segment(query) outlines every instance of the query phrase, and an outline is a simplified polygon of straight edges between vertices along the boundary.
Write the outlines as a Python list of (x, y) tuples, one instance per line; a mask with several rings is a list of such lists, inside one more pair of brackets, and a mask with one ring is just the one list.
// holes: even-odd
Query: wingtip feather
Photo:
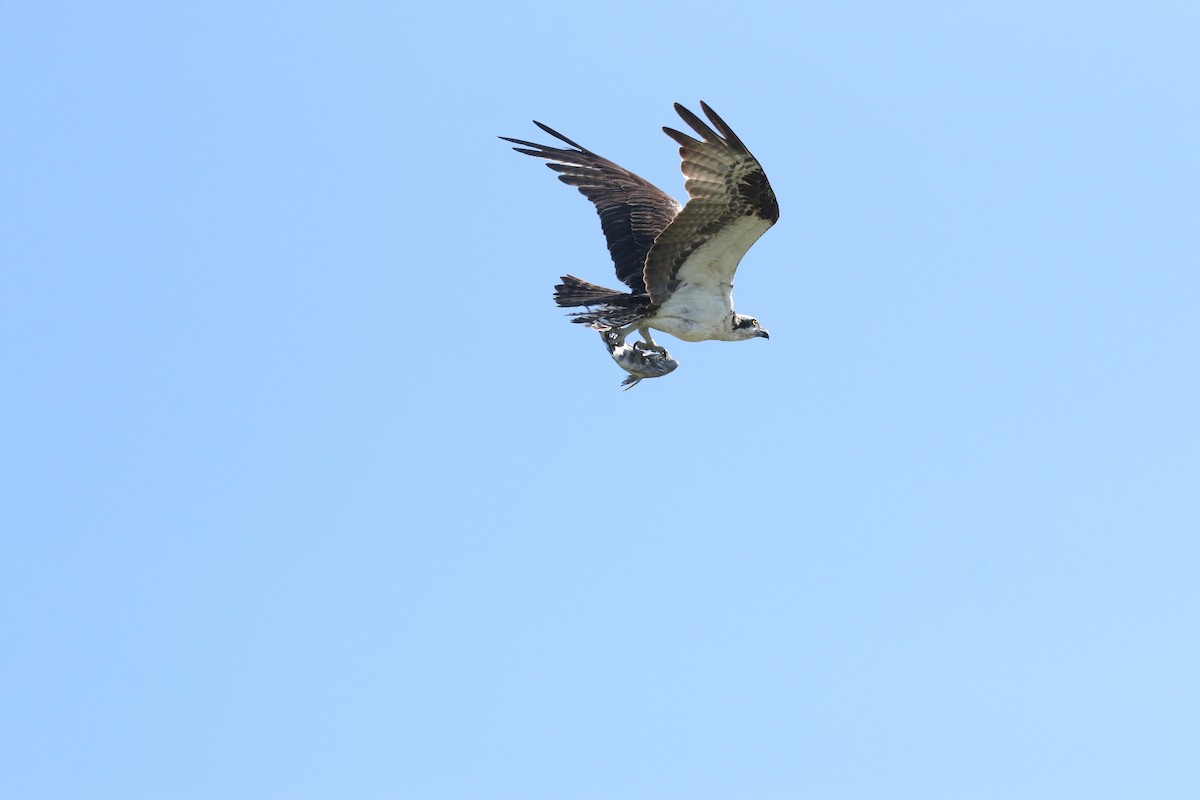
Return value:
[(744, 144), (727, 123), (707, 104), (703, 101), (700, 101), (701, 108), (708, 118), (728, 143), (735, 147), (744, 151), (748, 151)]
[(536, 120), (533, 120), (534, 124), (548, 134), (566, 143), (584, 153), (592, 155), (591, 151), (560, 133), (549, 126)]
[(682, 147), (697, 147), (701, 145), (701, 142), (686, 134), (667, 126), (663, 126), (662, 130), (668, 136), (676, 142)]

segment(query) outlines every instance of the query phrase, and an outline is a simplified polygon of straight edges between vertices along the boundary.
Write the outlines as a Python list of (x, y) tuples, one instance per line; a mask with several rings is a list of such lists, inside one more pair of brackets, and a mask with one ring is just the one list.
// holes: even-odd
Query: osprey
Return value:
[[(674, 109), (701, 139), (664, 126), (663, 131), (680, 145), (681, 167), (690, 201), (684, 206), (642, 178), (587, 149), (535, 119), (540, 129), (572, 148), (554, 147), (506, 137), (517, 152), (545, 159), (562, 181), (579, 189), (596, 207), (618, 277), (630, 290), (626, 292), (603, 287), (565, 274), (553, 295), (559, 307), (587, 309), (572, 313), (573, 321), (599, 330), (615, 361), (634, 376), (626, 384), (669, 373), (676, 364), (650, 334), (651, 328), (690, 342), (709, 340), (738, 341), (769, 336), (755, 318), (735, 313), (732, 300), (733, 276), (746, 251), (779, 219), (779, 205), (761, 165), (732, 130), (707, 104), (700, 104), (712, 127), (677, 102)], [(625, 336), (636, 329), (643, 341), (626, 347)]]

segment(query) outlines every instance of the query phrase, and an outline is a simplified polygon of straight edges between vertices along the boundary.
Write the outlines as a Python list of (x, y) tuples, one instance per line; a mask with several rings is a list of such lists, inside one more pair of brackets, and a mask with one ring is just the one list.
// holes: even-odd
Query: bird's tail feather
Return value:
[(566, 275), (561, 278), (562, 283), (556, 286), (554, 298), (557, 304), (561, 307), (593, 306), (597, 305), (617, 303), (630, 298), (629, 294), (596, 285), (570, 275)]
[(572, 313), (573, 322), (603, 328), (624, 326), (636, 321), (645, 315), (648, 297), (610, 289), (591, 283), (570, 275), (561, 277), (561, 283), (555, 287), (554, 299), (560, 307), (587, 307), (589, 311)]

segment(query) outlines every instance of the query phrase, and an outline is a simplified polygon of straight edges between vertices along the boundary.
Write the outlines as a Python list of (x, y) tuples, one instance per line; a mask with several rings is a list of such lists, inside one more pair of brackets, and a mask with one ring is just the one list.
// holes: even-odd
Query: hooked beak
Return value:
[(765, 330), (760, 329), (757, 334), (757, 336), (763, 338), (768, 339), (770, 338), (769, 333)]

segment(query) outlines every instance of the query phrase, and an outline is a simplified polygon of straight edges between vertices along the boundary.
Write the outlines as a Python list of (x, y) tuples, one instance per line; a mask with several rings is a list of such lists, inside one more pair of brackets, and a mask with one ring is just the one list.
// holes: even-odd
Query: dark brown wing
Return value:
[[(724, 121), (703, 102), (700, 106), (717, 131), (677, 102), (674, 109), (701, 138), (702, 142), (669, 127), (663, 130), (679, 144), (689, 202), (659, 237), (647, 258), (644, 281), (654, 306), (661, 307), (669, 298), (681, 281), (689, 280), (706, 286), (731, 286), (733, 275), (742, 256), (755, 240), (779, 218), (778, 203), (761, 165)], [(695, 260), (692, 266), (684, 267), (689, 257), (706, 244), (713, 257)], [(696, 275), (689, 275), (688, 270), (698, 271)]]
[(646, 292), (643, 280), (646, 257), (656, 239), (680, 212), (681, 206), (669, 195), (633, 173), (583, 147), (542, 123), (534, 121), (542, 130), (575, 149), (558, 148), (506, 137), (499, 138), (521, 146), (512, 149), (524, 154), (547, 159), (549, 168), (560, 173), (559, 180), (574, 186), (595, 205), (616, 271), (617, 277), (636, 293)]

